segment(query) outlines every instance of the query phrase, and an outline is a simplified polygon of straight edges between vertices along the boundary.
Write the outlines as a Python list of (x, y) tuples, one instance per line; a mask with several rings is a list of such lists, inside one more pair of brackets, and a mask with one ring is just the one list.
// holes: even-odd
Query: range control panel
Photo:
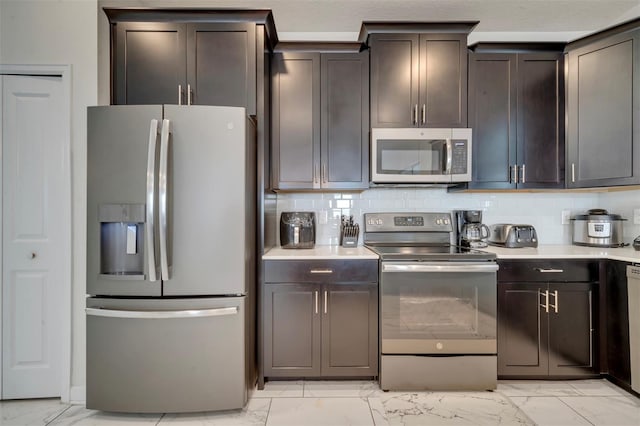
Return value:
[(451, 213), (436, 213), (428, 212), (426, 213), (367, 213), (364, 215), (365, 223), (365, 232), (417, 232), (453, 232)]

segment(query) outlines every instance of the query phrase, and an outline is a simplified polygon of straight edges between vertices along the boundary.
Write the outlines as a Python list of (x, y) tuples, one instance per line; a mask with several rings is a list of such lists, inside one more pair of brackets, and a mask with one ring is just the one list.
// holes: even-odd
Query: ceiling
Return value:
[(219, 7), (241, 9), (272, 9), (280, 40), (337, 40), (356, 41), (362, 21), (481, 21), (469, 37), (469, 41), (527, 41), (531, 40), (550, 41), (568, 41), (630, 19), (640, 16), (640, 0), (98, 0), (99, 6), (124, 7)]
[(215, 7), (272, 9), (280, 40), (356, 40), (362, 21), (431, 21), (466, 20), (481, 21), (472, 34), (481, 34), (495, 39), (519, 37), (526, 41), (526, 33), (536, 33), (535, 39), (547, 41), (567, 41), (640, 15), (640, 0), (125, 0), (99, 0), (100, 6), (159, 7), (167, 6), (180, 7)]

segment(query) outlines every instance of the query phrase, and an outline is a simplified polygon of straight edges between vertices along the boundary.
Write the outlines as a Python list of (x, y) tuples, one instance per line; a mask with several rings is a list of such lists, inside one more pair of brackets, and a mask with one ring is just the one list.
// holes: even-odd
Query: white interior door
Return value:
[(2, 399), (9, 399), (60, 396), (62, 387), (62, 337), (63, 314), (61, 307), (63, 280), (68, 279), (64, 271), (69, 254), (63, 249), (69, 246), (65, 241), (69, 234), (67, 213), (69, 209), (70, 198), (65, 180), (68, 175), (67, 130), (69, 126), (61, 77), (49, 76), (6, 76), (2, 77), (2, 311)]

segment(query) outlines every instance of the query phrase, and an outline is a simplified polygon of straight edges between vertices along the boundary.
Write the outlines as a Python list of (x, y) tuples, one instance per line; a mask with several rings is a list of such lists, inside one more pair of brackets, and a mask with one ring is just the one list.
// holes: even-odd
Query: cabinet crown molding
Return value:
[(371, 34), (380, 33), (384, 33), (388, 34), (393, 33), (459, 33), (468, 34), (478, 25), (479, 21), (449, 21), (427, 22), (395, 21), (364, 21), (361, 26), (358, 41), (365, 44)]

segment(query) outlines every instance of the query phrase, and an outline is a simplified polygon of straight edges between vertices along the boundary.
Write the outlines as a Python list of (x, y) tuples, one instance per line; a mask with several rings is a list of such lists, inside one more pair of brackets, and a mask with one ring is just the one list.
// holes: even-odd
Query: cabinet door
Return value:
[(606, 328), (606, 359), (607, 373), (630, 388), (631, 382), (629, 325), (628, 295), (626, 273), (627, 262), (608, 260), (607, 265), (606, 288), (606, 311), (604, 311)]
[(312, 53), (279, 53), (274, 55), (272, 63), (272, 162), (274, 187), (281, 189), (311, 189), (320, 187), (320, 107), (319, 103), (320, 91), (320, 54)]
[(567, 167), (567, 187), (587, 187), (636, 184), (640, 183), (640, 116), (637, 112), (640, 108), (640, 31), (615, 35), (585, 47), (569, 52), (567, 100), (568, 104)]
[(371, 58), (371, 127), (411, 127), (416, 126), (419, 120), (418, 113), (419, 43), (419, 38), (417, 34), (374, 34), (370, 36)]
[(326, 376), (378, 376), (378, 287), (376, 283), (370, 284), (328, 284), (323, 287), (322, 342), (322, 374)]
[(264, 376), (292, 377), (320, 376), (321, 337), (321, 329), (319, 290), (318, 286), (306, 284), (265, 284), (264, 289), (263, 311), (264, 315)]
[(419, 94), (420, 126), (427, 127), (443, 128), (454, 127), (467, 127), (467, 34), (448, 34), (420, 34), (420, 59)]
[(369, 55), (367, 51), (357, 54), (351, 53), (321, 54), (321, 179), (323, 188), (348, 189), (361, 189), (369, 187)]
[(469, 125), (473, 130), (473, 165), (472, 169), (473, 179), (468, 188), (499, 189), (516, 188), (515, 181), (512, 171), (516, 161), (516, 139), (517, 87), (516, 83), (517, 59), (516, 54), (489, 54), (469, 53)]
[(186, 24), (172, 23), (127, 23), (119, 22), (115, 27), (115, 39), (113, 43), (114, 49), (112, 56), (114, 74), (112, 76), (112, 104), (179, 104), (179, 84), (186, 91)]
[(591, 375), (598, 373), (596, 356), (597, 340), (595, 335), (597, 320), (594, 316), (594, 301), (598, 301), (597, 292), (597, 285), (590, 283), (550, 283), (549, 288), (549, 367), (549, 374), (562, 376)]
[(517, 81), (518, 91), (517, 126), (517, 163), (519, 167), (518, 188), (564, 188), (564, 102), (564, 67), (561, 53), (538, 53), (536, 54), (518, 54), (518, 76)]
[(221, 24), (200, 23), (187, 25), (187, 80), (192, 92), (192, 103), (200, 105), (212, 105), (246, 107), (248, 114), (256, 115), (256, 47), (255, 24)]
[(498, 283), (498, 375), (502, 377), (546, 376), (548, 374), (547, 323), (548, 317), (541, 305), (545, 303), (544, 296), (542, 296), (547, 287), (545, 283)]

